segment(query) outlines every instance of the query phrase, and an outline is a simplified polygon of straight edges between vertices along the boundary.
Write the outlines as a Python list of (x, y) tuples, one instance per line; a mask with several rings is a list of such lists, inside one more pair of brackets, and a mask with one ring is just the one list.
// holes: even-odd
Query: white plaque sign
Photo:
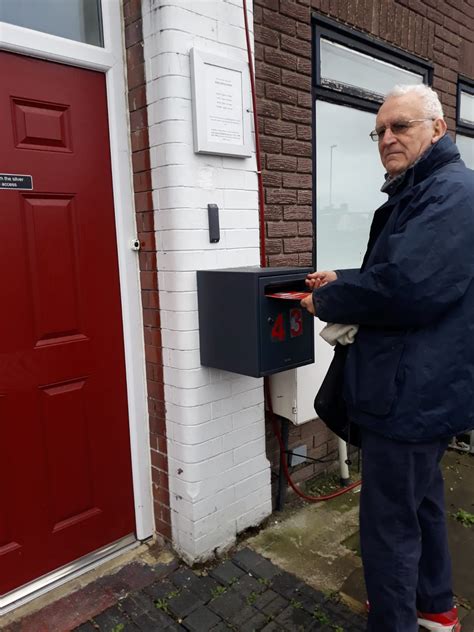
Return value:
[(245, 157), (251, 155), (250, 120), (250, 100), (247, 63), (218, 56), (202, 51), (191, 49), (191, 57), (193, 100), (194, 149), (198, 153), (212, 153)]

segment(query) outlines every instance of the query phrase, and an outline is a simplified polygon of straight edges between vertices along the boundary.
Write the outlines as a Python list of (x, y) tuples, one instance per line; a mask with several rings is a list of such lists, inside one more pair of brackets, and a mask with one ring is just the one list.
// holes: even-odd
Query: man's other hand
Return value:
[(337, 275), (335, 271), (316, 271), (316, 272), (308, 274), (305, 282), (308, 287), (311, 291), (327, 284), (336, 280), (337, 279)]

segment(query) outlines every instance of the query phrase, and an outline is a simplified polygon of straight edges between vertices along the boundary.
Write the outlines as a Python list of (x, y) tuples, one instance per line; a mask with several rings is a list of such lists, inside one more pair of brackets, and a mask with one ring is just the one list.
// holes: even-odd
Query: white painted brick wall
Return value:
[[(265, 454), (264, 413), (262, 381), (200, 366), (196, 282), (195, 270), (259, 265), (258, 204), (255, 156), (246, 159), (194, 154), (189, 50), (193, 47), (247, 62), (242, 0), (142, 0), (147, 86), (149, 131), (158, 258), (173, 539), (175, 548), (189, 561), (205, 559), (232, 544), (240, 531), (263, 520), (271, 512), (270, 469)], [(209, 244), (207, 203), (217, 203), (220, 209), (221, 241), (217, 244)], [(249, 25), (254, 22), (249, 12)]]

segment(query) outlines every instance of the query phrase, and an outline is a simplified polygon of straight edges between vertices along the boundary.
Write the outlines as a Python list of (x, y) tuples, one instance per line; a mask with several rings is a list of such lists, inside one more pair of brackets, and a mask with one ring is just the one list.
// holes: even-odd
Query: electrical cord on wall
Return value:
[[(265, 230), (265, 223), (264, 219), (265, 209), (265, 200), (262, 174), (260, 144), (255, 83), (255, 79), (247, 11), (247, 1), (243, 0), (243, 7), (246, 41), (250, 79), (254, 125), (256, 156), (258, 187), (259, 211), (260, 262), (262, 267), (266, 267)], [(362, 483), (360, 480), (331, 494), (320, 496), (310, 496), (303, 493), (292, 480), (289, 471), (286, 455), (286, 451), (277, 422), (277, 417), (273, 411), (269, 386), (267, 378), (264, 378), (265, 399), (269, 409), (268, 411), (271, 418), (273, 430), (277, 438), (280, 449), (280, 458), (281, 462), (287, 482), (296, 494), (308, 502), (319, 502), (331, 499), (350, 491)]]

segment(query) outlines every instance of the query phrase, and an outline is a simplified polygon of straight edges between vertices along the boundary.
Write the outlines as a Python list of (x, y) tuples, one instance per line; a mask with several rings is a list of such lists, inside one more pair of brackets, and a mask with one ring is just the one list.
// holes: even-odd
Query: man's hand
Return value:
[[(327, 284), (336, 280), (338, 275), (333, 271), (316, 271), (316, 272), (308, 274), (305, 283), (310, 290), (312, 291)], [(309, 296), (301, 300), (300, 305), (315, 317), (316, 315), (312, 295)]]
[(300, 305), (304, 308), (310, 313), (314, 316), (316, 316), (312, 297), (312, 293), (305, 298), (300, 301)]
[(312, 290), (316, 289), (336, 280), (337, 276), (336, 272), (332, 271), (316, 271), (316, 272), (308, 274), (305, 282), (309, 289)]

